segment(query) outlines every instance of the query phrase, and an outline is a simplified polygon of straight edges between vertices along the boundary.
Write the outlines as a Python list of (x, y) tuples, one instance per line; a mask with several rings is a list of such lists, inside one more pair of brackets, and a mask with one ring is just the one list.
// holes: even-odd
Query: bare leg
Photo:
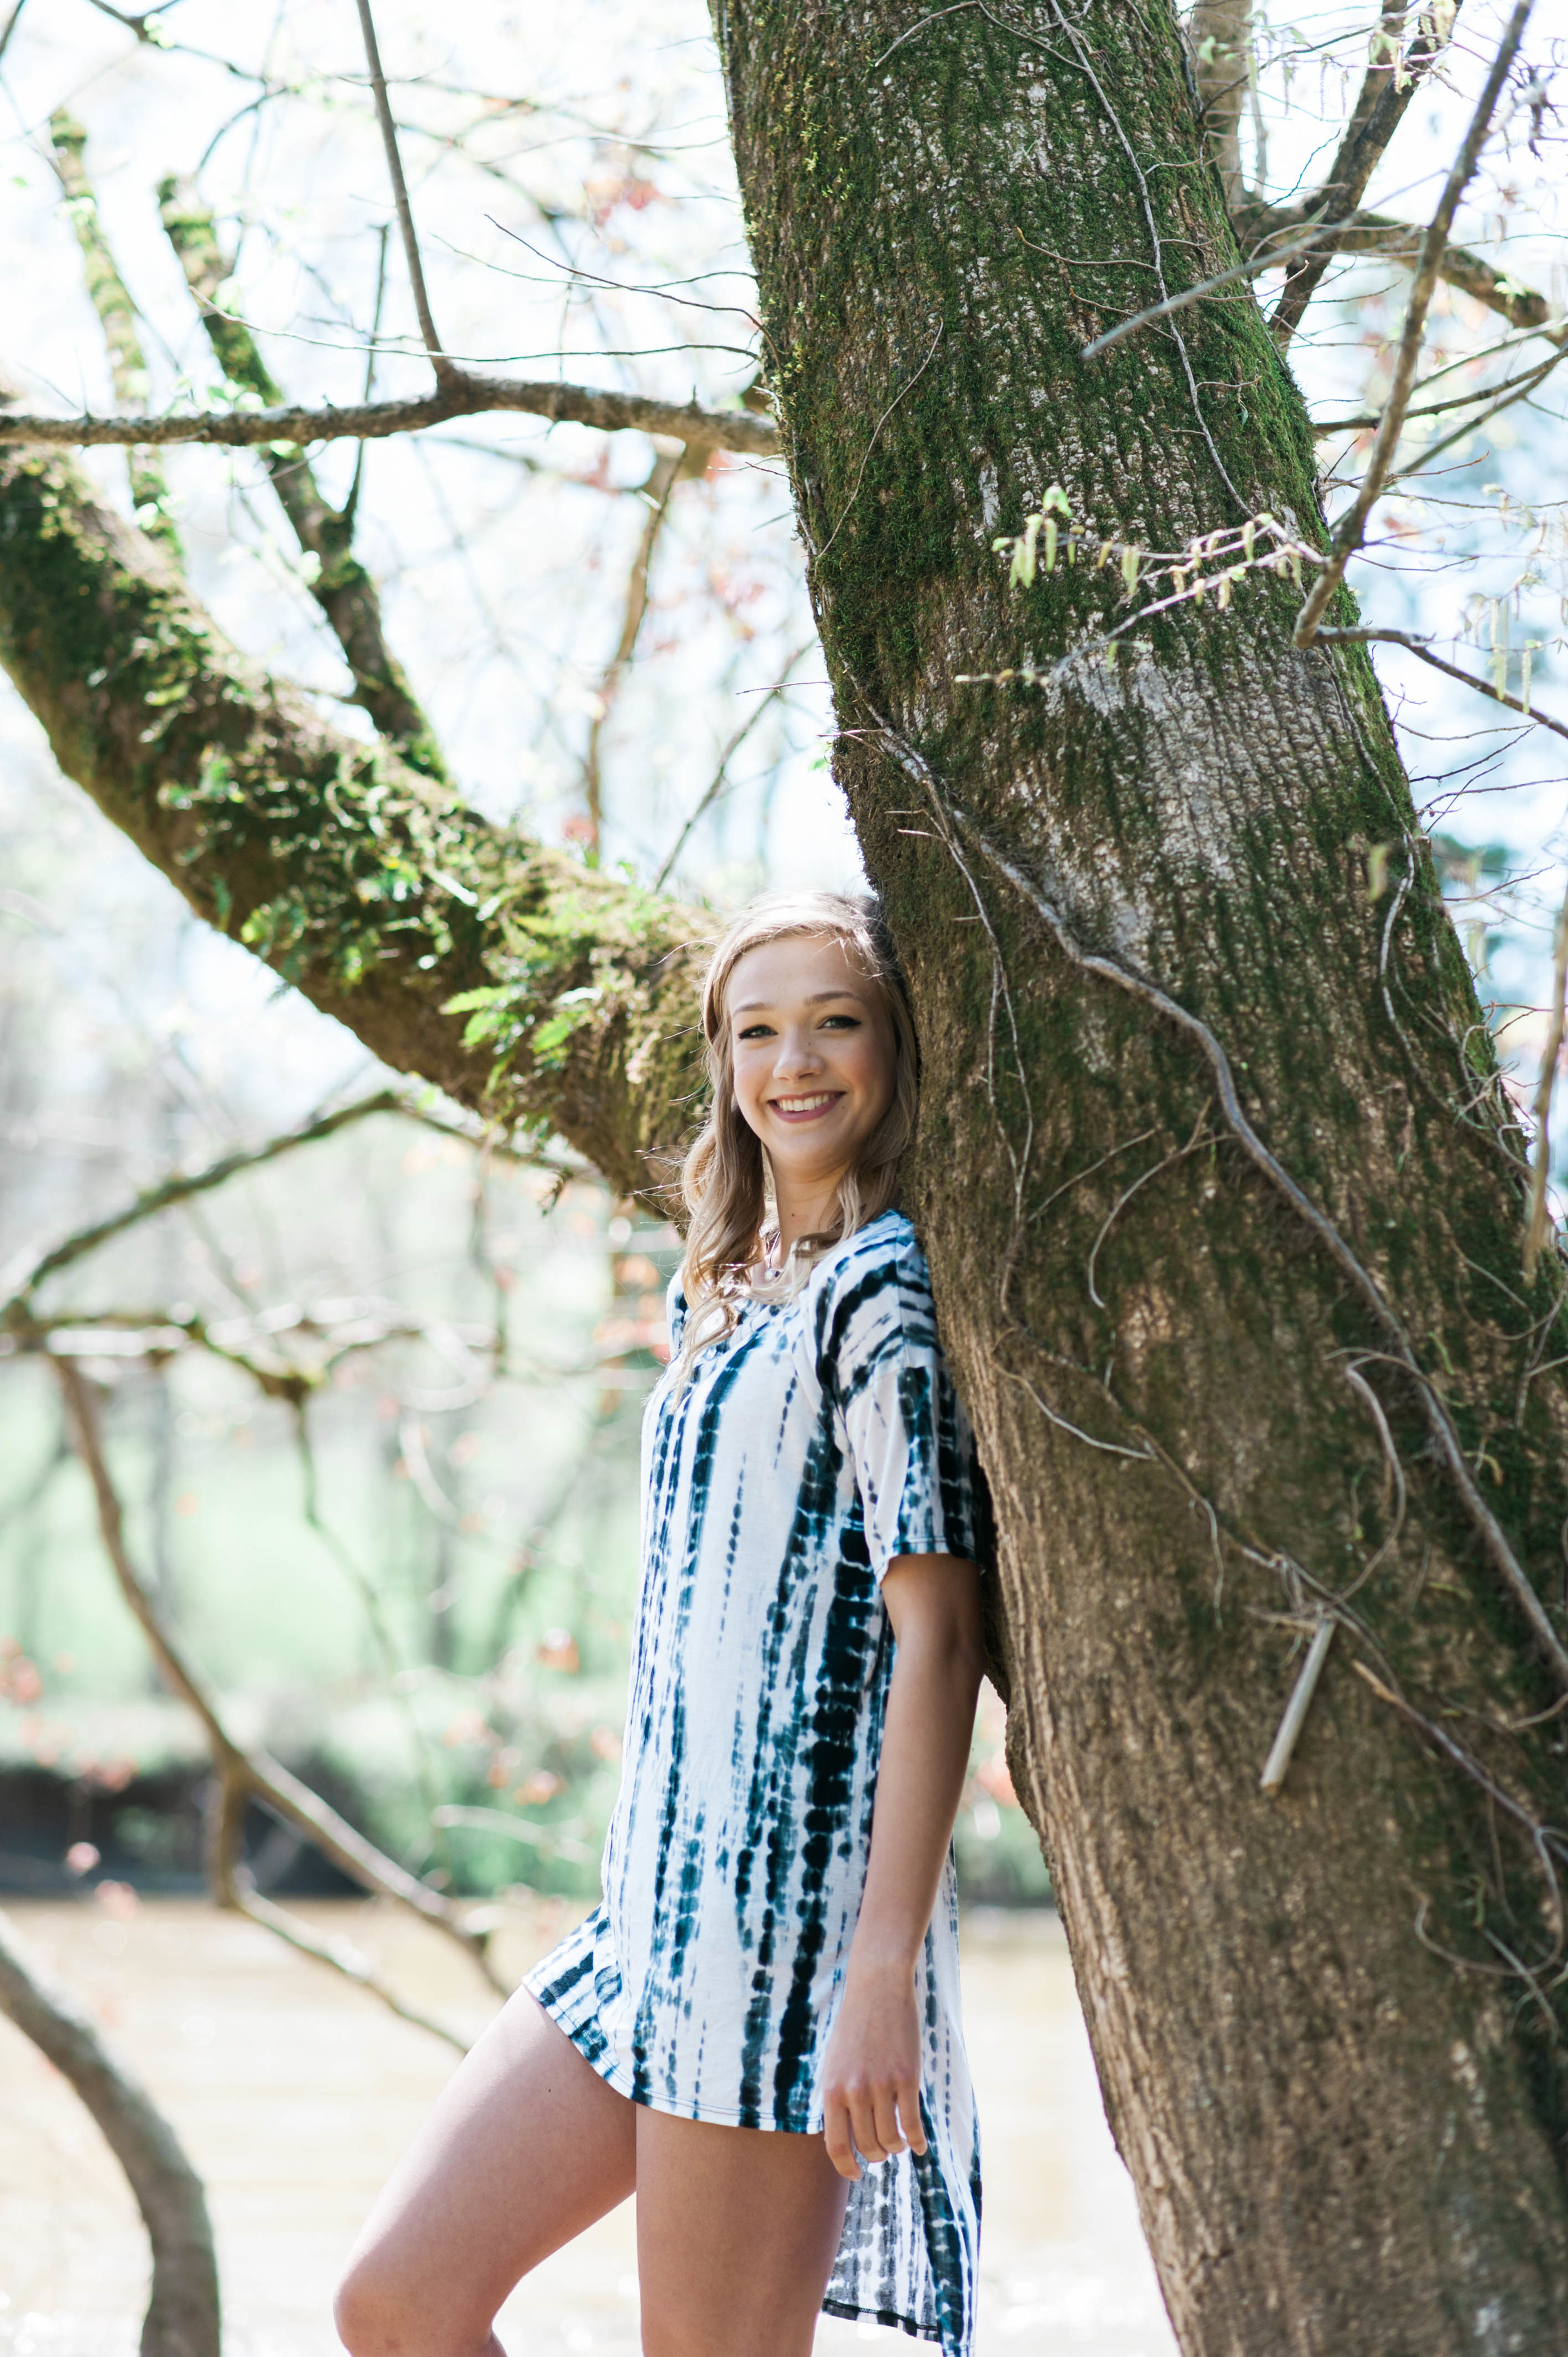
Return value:
[(835, 2257), (849, 2188), (828, 2158), (823, 2137), (688, 2121), (638, 2107), (636, 2119), (637, 2225), (644, 2357), (809, 2357), (823, 2291)]
[(334, 2314), (350, 2357), (504, 2357), (490, 2328), (499, 2308), (524, 2273), (634, 2192), (637, 2166), (636, 2106), (604, 2083), (528, 1993), (519, 1991), (461, 2063), (372, 2209), (340, 2285)]

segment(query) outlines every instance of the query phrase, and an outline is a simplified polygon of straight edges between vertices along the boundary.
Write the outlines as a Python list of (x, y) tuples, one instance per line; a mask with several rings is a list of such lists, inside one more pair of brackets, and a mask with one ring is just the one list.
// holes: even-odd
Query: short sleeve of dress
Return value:
[(817, 1310), (818, 1374), (842, 1418), (860, 1491), (870, 1558), (879, 1582), (895, 1556), (949, 1554), (984, 1566), (989, 1558), (989, 1517), (971, 1427), (953, 1385), (940, 1342), (927, 1265), (907, 1221), (891, 1214), (876, 1223), (835, 1264)]
[(665, 1303), (669, 1335), (670, 1356), (672, 1361), (680, 1352), (687, 1315), (687, 1306), (682, 1286), (681, 1270), (678, 1266), (668, 1285)]

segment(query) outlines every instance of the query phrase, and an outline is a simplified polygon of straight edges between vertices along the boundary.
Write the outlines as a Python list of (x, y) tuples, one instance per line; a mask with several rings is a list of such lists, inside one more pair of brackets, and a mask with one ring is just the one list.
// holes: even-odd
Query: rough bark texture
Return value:
[(153, 2265), (151, 2295), (140, 2341), (142, 2357), (219, 2357), (220, 2339), (219, 2287), (213, 2243), (203, 2190), (173, 2131), (129, 2070), (106, 2045), (81, 2004), (23, 1943), (0, 1913), (0, 2007), (66, 2078), (96, 2122), (124, 2170), (147, 2229)]
[[(1562, 1719), (1511, 1736), (1494, 1724), (1549, 1709), (1560, 1691), (1431, 1452), (1416, 1385), (1380, 1361), (1375, 1325), (1307, 1227), (1241, 1156), (1193, 1037), (1063, 952), (1062, 931), (1180, 1001), (1228, 1049), (1249, 1117), (1399, 1308), (1540, 1591), (1561, 1609), (1563, 1399), (1541, 1347), (1562, 1270), (1527, 1304), (1518, 1260), (1521, 1198), (1474, 1002), (1369, 671), (1359, 654), (1292, 651), (1295, 587), (1269, 576), (1146, 625), (1117, 670), (1087, 657), (1049, 687), (962, 685), (1090, 640), (1129, 611), (1116, 573), (1062, 564), (1018, 592), (993, 548), (1060, 485), (1080, 526), (1165, 551), (1266, 510), (1321, 536), (1305, 409), (1249, 293), (1205, 305), (1087, 368), (1079, 348), (1121, 315), (1228, 265), (1235, 252), (1168, 7), (727, 3), (715, 8), (769, 356), (842, 727), (837, 767), (911, 976), (926, 1061), (916, 1200), (945, 1325), (998, 1498), (1016, 1779), (1048, 1845), (1108, 2102), (1179, 2336), (1189, 2357), (1416, 2357), (1555, 2348), (1568, 2310), (1560, 1925), (1552, 1876), (1505, 1802), (1539, 1822), (1562, 1810)], [(1258, 1781), (1320, 1602), (1343, 1595), (1340, 1631), (1280, 1799)], [(1413, 1708), (1498, 1786), (1490, 1796), (1408, 1717)], [(1410, 1492), (1402, 1529), (1380, 1415)]]

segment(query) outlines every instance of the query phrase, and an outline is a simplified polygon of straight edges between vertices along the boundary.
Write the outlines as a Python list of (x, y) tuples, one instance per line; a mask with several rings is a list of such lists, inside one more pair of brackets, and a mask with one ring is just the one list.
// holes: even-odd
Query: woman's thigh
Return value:
[(604, 2083), (528, 1992), (519, 1991), (462, 2061), (373, 2207), (346, 2271), (336, 2308), (339, 2331), (353, 2357), (474, 2357), (491, 2347), (490, 2320), (521, 2276), (633, 2192), (637, 2165), (635, 2106)]
[(849, 2188), (827, 2158), (823, 2136), (734, 2127), (676, 2118), (637, 2108), (637, 2229), (644, 2357), (808, 2357), (826, 2283), (835, 2256)]

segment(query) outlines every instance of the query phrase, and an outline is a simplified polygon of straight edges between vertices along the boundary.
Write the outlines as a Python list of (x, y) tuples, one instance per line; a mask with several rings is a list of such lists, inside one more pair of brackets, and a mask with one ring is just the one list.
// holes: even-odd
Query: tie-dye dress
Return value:
[[(825, 1256), (790, 1303), (745, 1303), (732, 1335), (703, 1351), (683, 1391), (665, 1373), (643, 1421), (641, 1581), (631, 1667), (625, 1773), (604, 1852), (602, 1904), (528, 1975), (527, 1986), (604, 2079), (631, 2099), (681, 2116), (764, 2129), (821, 2131), (821, 2075), (862, 1897), (894, 1643), (878, 1584), (896, 1555), (942, 1554), (984, 1562), (983, 1501), (969, 1427), (940, 1351), (926, 1265), (908, 1219), (889, 1211)], [(926, 2156), (898, 2155), (854, 2183), (825, 2309), (899, 2327), (962, 2357), (972, 2343), (981, 2190), (976, 2121), (960, 2023), (956, 1896), (950, 1854), (918, 1970)], [(678, 1351), (684, 1308), (677, 1282), (671, 1289), (671, 1340)]]

